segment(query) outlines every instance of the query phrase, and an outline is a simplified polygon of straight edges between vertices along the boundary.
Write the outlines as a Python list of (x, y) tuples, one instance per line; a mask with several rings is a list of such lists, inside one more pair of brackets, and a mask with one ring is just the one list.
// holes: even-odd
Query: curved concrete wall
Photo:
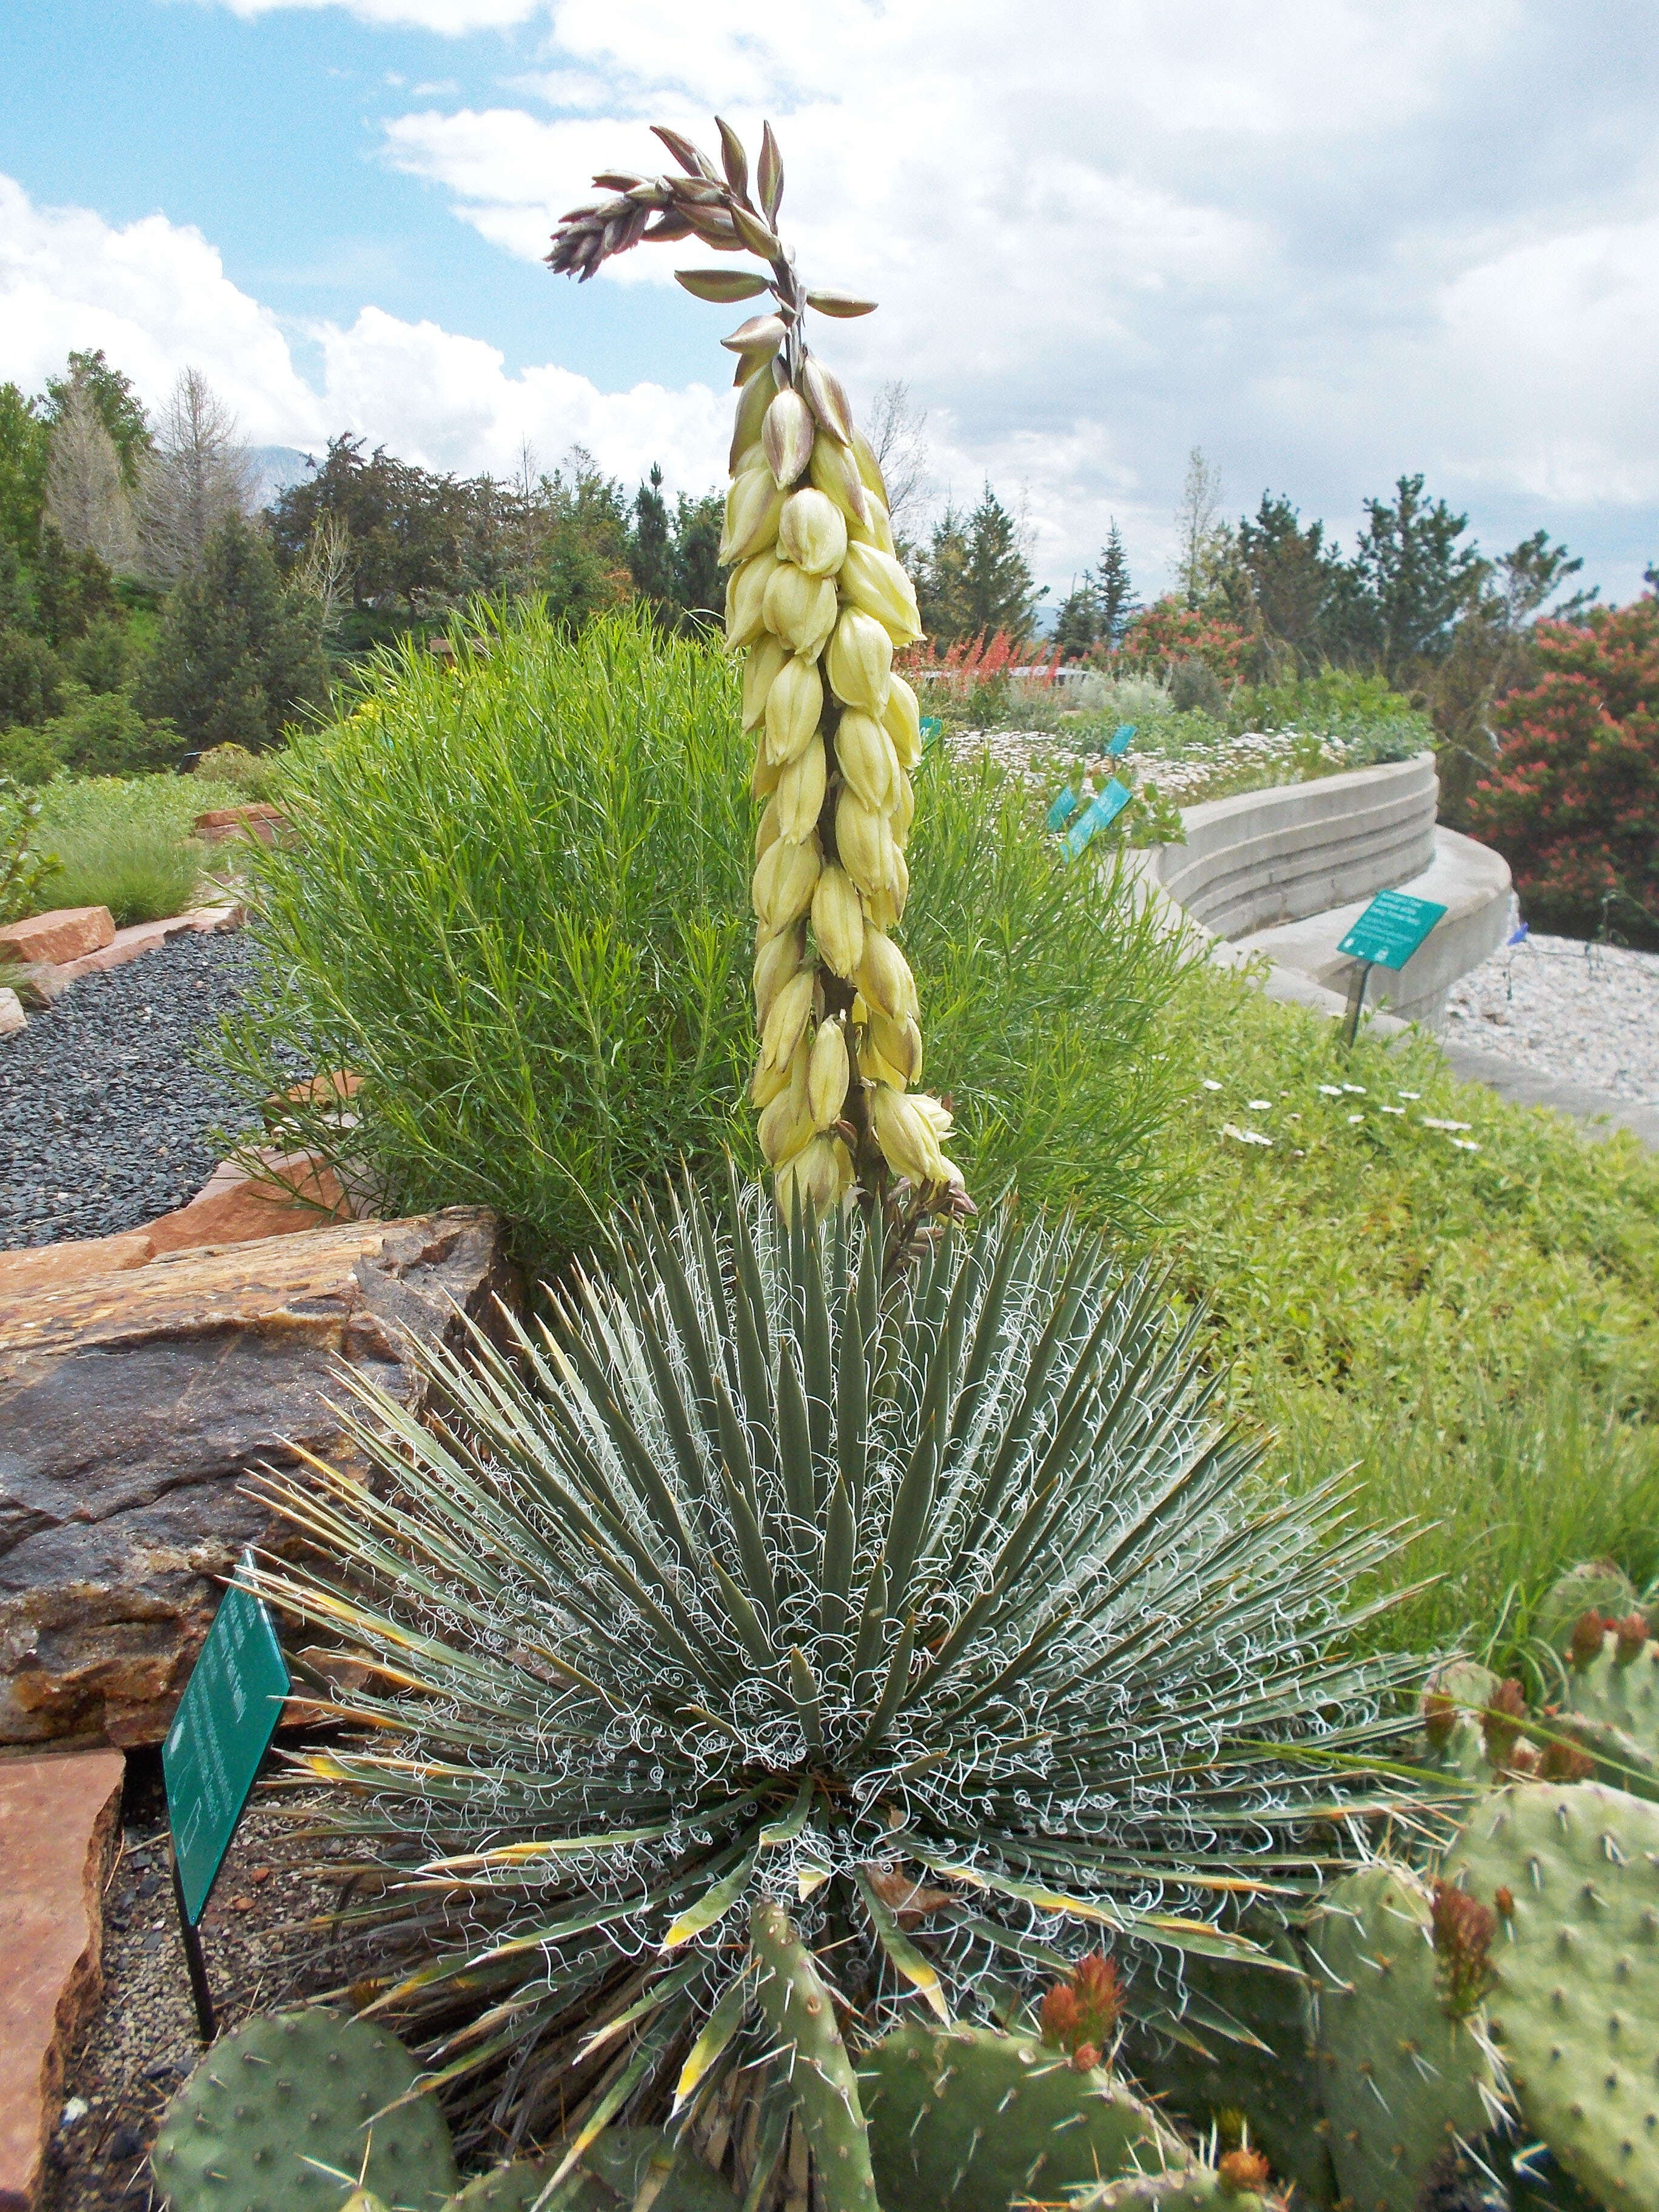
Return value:
[(1437, 779), (1431, 754), (1208, 803), (1182, 810), (1187, 843), (1158, 848), (1156, 879), (1184, 909), (1217, 934), (1231, 939), (1276, 924), (1294, 921), (1401, 884), (1429, 867), (1435, 857)]

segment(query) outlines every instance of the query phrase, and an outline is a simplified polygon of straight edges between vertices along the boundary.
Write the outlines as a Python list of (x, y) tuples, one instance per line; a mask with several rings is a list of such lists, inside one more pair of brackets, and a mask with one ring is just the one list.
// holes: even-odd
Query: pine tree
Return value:
[(15, 383), (0, 385), (0, 534), (27, 560), (33, 556), (44, 508), (51, 429), (37, 400), (25, 397)]
[(663, 473), (659, 465), (653, 464), (647, 482), (640, 485), (634, 503), (634, 525), (629, 552), (629, 564), (636, 592), (667, 606), (674, 599), (672, 527), (666, 502), (662, 494)]
[(922, 620), (927, 634), (939, 646), (1004, 632), (1018, 645), (1029, 638), (1037, 605), (1044, 593), (1034, 591), (1031, 573), (1024, 556), (1019, 524), (1000, 502), (988, 481), (977, 507), (965, 519), (949, 507), (935, 526), (917, 586)]
[(162, 629), (143, 685), (141, 702), (148, 715), (171, 720), (187, 744), (199, 749), (231, 741), (257, 750), (279, 741), (284, 723), (326, 702), (327, 675), (313, 604), (285, 589), (264, 534), (239, 517), (231, 517), (210, 537), (197, 567), (182, 579), (168, 599)]
[(1098, 636), (1110, 649), (1118, 647), (1131, 620), (1140, 609), (1135, 595), (1121, 534), (1114, 517), (1109, 520), (1108, 539), (1101, 553), (1093, 583)]

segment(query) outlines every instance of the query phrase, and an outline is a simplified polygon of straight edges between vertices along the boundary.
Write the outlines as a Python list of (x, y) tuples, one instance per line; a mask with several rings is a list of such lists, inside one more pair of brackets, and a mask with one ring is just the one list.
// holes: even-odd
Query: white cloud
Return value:
[(645, 382), (623, 393), (603, 393), (586, 379), (550, 363), (508, 375), (500, 350), (477, 339), (365, 307), (349, 325), (313, 324), (303, 333), (320, 349), (324, 379), (315, 387), (298, 372), (283, 325), (226, 276), (218, 252), (197, 231), (153, 216), (118, 229), (87, 210), (36, 206), (16, 182), (0, 175), (0, 377), (33, 391), (61, 369), (69, 349), (101, 347), (131, 378), (146, 404), (157, 405), (183, 366), (198, 366), (234, 410), (248, 439), (319, 451), (329, 435), (348, 428), (428, 466), (465, 472), (511, 471), (527, 440), (549, 466), (574, 443), (586, 446), (605, 471), (632, 479), (659, 460), (671, 488), (701, 490), (723, 472), (728, 436), (725, 397), (698, 383), (678, 392)]

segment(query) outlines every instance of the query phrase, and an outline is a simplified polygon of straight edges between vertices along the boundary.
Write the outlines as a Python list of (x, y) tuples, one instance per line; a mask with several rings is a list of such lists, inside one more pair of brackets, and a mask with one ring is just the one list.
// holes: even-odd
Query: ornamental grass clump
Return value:
[(786, 1211), (804, 1201), (821, 1212), (856, 1187), (902, 1227), (896, 1254), (931, 1220), (970, 1212), (962, 1171), (944, 1151), (953, 1118), (941, 1100), (918, 1088), (924, 1062), (919, 999), (909, 966), (890, 933), (903, 917), (909, 884), (905, 849), (915, 807), (909, 775), (921, 756), (916, 693), (892, 668), (894, 651), (921, 639), (915, 588), (896, 554), (880, 467), (854, 421), (845, 389), (805, 342), (808, 309), (839, 319), (872, 313), (873, 303), (804, 285), (775, 228), (784, 178), (775, 137), (767, 125), (750, 195), (748, 156), (735, 133), (720, 121), (721, 169), (677, 131), (656, 130), (684, 173), (652, 179), (618, 170), (595, 177), (609, 197), (570, 211), (556, 231), (550, 265), (585, 282), (608, 258), (641, 240), (699, 238), (719, 250), (757, 254), (769, 271), (678, 270), (678, 282), (700, 299), (733, 303), (769, 294), (772, 302), (721, 342), (738, 356), (736, 417), (720, 559), (731, 567), (725, 605), (727, 646), (744, 653), (743, 726), (757, 732), (752, 792), (765, 805), (756, 838), (754, 994), (761, 1038), (750, 1092), (760, 1114), (759, 1140)]
[(267, 1476), (264, 1487), (317, 1553), (315, 1565), (267, 1564), (255, 1580), (282, 1607), (339, 1636), (366, 1686), (336, 1704), (368, 1733), (299, 1760), (331, 1785), (319, 1822), (355, 1852), (377, 1967), (349, 1996), (416, 2043), (468, 2142), (558, 2136), (568, 2163), (606, 2123), (760, 2108), (760, 2137), (799, 2112), (828, 2205), (854, 2205), (868, 2160), (847, 2055), (920, 2006), (944, 2021), (1016, 2011), (1083, 1954), (1106, 1951), (1139, 2020), (1173, 2017), (1184, 1953), (1256, 1955), (1229, 1923), (1242, 1896), (1303, 1889), (1395, 1788), (1377, 1768), (1395, 1726), (1383, 1717), (1411, 1662), (1353, 1660), (1349, 1587), (1377, 1569), (1390, 1544), (1350, 1524), (1340, 1494), (1266, 1498), (1247, 1482), (1257, 1453), (1213, 1425), (1194, 1328), (1171, 1331), (1161, 1285), (1066, 1222), (1019, 1224), (1006, 1208), (942, 1231), (896, 1275), (856, 1209), (817, 1231), (735, 1176), (723, 1207), (685, 1183), (667, 1213), (635, 1216), (605, 1267), (568, 1279), (536, 1334), (421, 1353), (444, 1417), (432, 1430), (366, 1385), (350, 1431), (368, 1469)]

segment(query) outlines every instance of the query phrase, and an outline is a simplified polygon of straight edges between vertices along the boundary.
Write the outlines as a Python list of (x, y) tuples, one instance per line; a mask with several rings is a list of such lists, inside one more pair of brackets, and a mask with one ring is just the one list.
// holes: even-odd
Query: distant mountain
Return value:
[(307, 454), (298, 449), (280, 446), (253, 447), (250, 451), (257, 472), (255, 496), (256, 508), (262, 509), (273, 504), (280, 493), (303, 478), (307, 473)]

